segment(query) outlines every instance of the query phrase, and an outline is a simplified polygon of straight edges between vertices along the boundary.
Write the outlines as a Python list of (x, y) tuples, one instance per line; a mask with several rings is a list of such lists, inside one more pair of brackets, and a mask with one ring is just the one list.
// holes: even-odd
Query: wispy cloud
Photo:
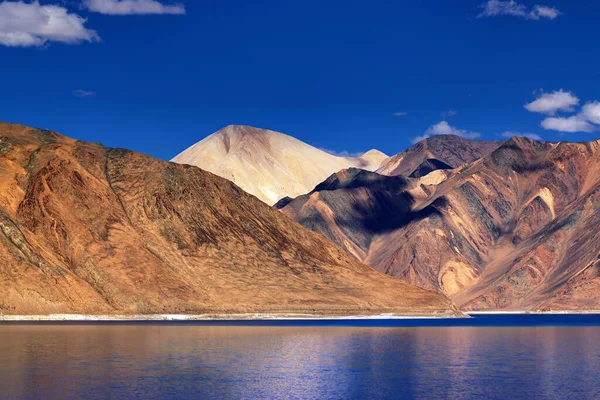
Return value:
[(186, 10), (183, 4), (166, 5), (154, 0), (84, 0), (83, 4), (91, 11), (111, 15), (137, 15), (160, 14), (164, 14), (181, 15), (186, 14)]
[(457, 111), (453, 110), (449, 110), (441, 113), (441, 116), (444, 120), (450, 117), (455, 117), (453, 116), (457, 115)]
[(319, 150), (323, 151), (329, 154), (339, 157), (345, 157), (354, 158), (359, 157), (365, 153), (363, 152), (350, 152), (346, 150), (338, 151), (325, 148), (319, 148)]
[(407, 112), (397, 112), (392, 115), (398, 117), (406, 116), (409, 113)]
[(541, 136), (535, 133), (526, 133), (511, 131), (506, 131), (501, 134), (501, 136), (506, 138), (519, 137), (525, 137), (530, 139), (539, 141), (542, 140)]
[(73, 90), (73, 95), (77, 97), (89, 97), (94, 95), (95, 93), (91, 91), (81, 90), (83, 89)]
[(50, 42), (56, 42), (72, 44), (80, 43), (85, 41), (90, 42), (101, 41), (96, 31), (85, 28), (86, 19), (74, 13), (69, 13), (67, 9), (54, 5), (42, 5), (37, 2), (30, 3), (5, 1), (0, 4), (0, 44), (12, 47), (20, 47), (43, 46)]
[(474, 132), (456, 128), (450, 125), (446, 121), (442, 121), (438, 123), (429, 127), (423, 135), (413, 138), (411, 142), (416, 143), (422, 140), (438, 135), (454, 135), (469, 139), (474, 139), (482, 135), (478, 132)]
[(524, 107), (531, 112), (541, 113), (551, 115), (555, 115), (557, 111), (573, 112), (580, 101), (572, 92), (566, 92), (561, 89), (561, 90), (550, 93), (543, 93), (534, 101), (525, 105)]
[[(544, 6), (536, 5), (533, 10), (533, 14), (534, 18), (533, 19), (547, 18), (552, 20), (556, 18), (560, 15), (562, 14), (559, 10), (553, 7)], [(537, 16), (537, 18), (534, 17)]]
[(480, 6), (483, 10), (478, 16), (477, 18), (503, 16), (513, 16), (531, 20), (547, 19), (552, 20), (558, 17), (561, 13), (559, 10), (553, 7), (542, 5), (537, 5), (530, 9), (530, 8), (513, 0), (489, 0)]

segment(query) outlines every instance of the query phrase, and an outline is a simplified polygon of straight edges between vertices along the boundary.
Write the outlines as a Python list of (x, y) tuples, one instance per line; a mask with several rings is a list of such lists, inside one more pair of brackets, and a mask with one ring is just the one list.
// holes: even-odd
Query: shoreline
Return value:
[(600, 310), (583, 310), (581, 311), (553, 311), (549, 312), (523, 311), (481, 311), (465, 312), (462, 316), (457, 314), (405, 315), (387, 313), (371, 315), (346, 315), (348, 316), (296, 313), (251, 313), (229, 314), (200, 314), (196, 315), (174, 314), (128, 315), (95, 315), (73, 314), (25, 315), (0, 315), (0, 323), (5, 322), (191, 322), (195, 321), (202, 322), (240, 322), (263, 321), (267, 322), (286, 321), (290, 322), (297, 321), (337, 321), (341, 322), (346, 321), (413, 321), (468, 320), (478, 316), (558, 316), (581, 315), (600, 315)]
[(72, 314), (26, 315), (0, 315), (0, 322), (34, 322), (38, 321), (43, 322), (118, 322), (185, 321), (286, 321), (304, 321), (337, 320), (341, 321), (364, 320), (417, 320), (460, 319), (469, 318), (466, 314), (463, 316), (454, 314), (428, 315), (403, 315), (397, 314), (353, 315), (341, 316), (337, 315), (301, 314), (287, 313), (283, 314), (271, 313), (245, 313), (241, 314), (203, 314), (195, 315), (173, 314), (131, 315), (94, 315)]

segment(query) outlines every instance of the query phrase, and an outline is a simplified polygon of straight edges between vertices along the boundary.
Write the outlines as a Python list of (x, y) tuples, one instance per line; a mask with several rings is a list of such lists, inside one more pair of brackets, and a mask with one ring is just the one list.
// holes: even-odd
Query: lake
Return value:
[(0, 324), (0, 398), (222, 398), (241, 399), (264, 398), (333, 399), (362, 398), (472, 398), (585, 399), (600, 398), (600, 324), (597, 316), (531, 317), (495, 316), (474, 318), (471, 322), (438, 321), (431, 327), (422, 321), (368, 322), (326, 322), (314, 323), (303, 321), (264, 324), (254, 323), (197, 323), (75, 324)]

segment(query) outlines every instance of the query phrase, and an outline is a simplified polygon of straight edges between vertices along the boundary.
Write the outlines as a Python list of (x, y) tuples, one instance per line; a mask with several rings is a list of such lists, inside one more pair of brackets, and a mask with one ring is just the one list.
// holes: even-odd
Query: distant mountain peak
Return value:
[(308, 192), (333, 173), (349, 167), (357, 167), (374, 171), (388, 156), (373, 149), (357, 158), (334, 156), (283, 133), (244, 125), (229, 125), (200, 141), (173, 158), (172, 162), (194, 165), (234, 182), (244, 190), (270, 205), (287, 196), (294, 197)]
[(390, 157), (389, 156), (382, 152), (376, 149), (372, 149), (364, 153), (359, 157), (360, 159), (365, 161), (372, 165), (380, 165), (386, 160)]
[(375, 149), (371, 149), (361, 155), (361, 157), (369, 157), (373, 156), (384, 157), (386, 158), (389, 157), (389, 156), (379, 150)]
[(471, 162), (484, 156), (490, 153), (502, 145), (503, 141), (488, 141), (467, 139), (454, 135), (438, 135), (424, 139), (413, 146), (389, 158), (380, 165), (376, 172), (385, 175), (402, 175), (409, 176), (415, 173), (427, 159), (434, 159), (450, 167), (455, 168), (466, 163)]
[(269, 133), (278, 133), (264, 128), (261, 128), (248, 125), (238, 125), (232, 124), (224, 127), (218, 131), (213, 134), (216, 135), (223, 135), (232, 134), (243, 137), (248, 136), (254, 136)]

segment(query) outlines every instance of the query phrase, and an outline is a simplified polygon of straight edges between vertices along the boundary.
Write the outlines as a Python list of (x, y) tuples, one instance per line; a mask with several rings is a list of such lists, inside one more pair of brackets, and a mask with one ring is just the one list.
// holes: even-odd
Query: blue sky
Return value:
[(546, 140), (591, 140), (600, 137), (600, 108), (594, 101), (600, 100), (600, 3), (591, 1), (538, 0), (390, 1), (294, 1), (268, 0), (253, 2), (225, 0), (194, 1), (112, 0), (0, 2), (0, 70), (2, 77), (0, 120), (52, 129), (75, 138), (136, 150), (166, 159), (227, 124), (247, 124), (285, 132), (317, 147), (353, 153), (377, 148), (389, 154), (397, 153), (424, 135), (451, 132), (488, 139), (500, 139), (505, 132), (533, 133)]

